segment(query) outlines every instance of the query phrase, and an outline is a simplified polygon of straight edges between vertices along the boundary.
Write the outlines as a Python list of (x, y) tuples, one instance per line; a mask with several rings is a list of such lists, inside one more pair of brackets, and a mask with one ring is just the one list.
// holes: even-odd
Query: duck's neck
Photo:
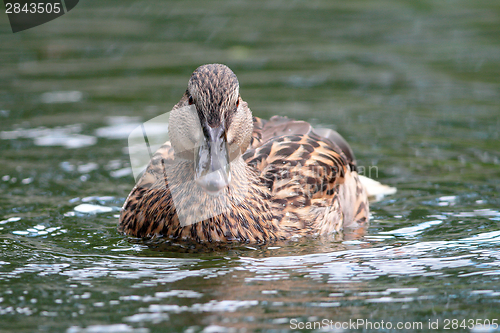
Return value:
[(252, 185), (255, 181), (255, 175), (248, 168), (241, 156), (237, 156), (230, 164), (231, 178), (230, 185), (216, 194), (209, 194), (193, 181), (187, 181), (194, 178), (194, 166), (192, 161), (180, 160), (172, 165), (167, 174), (170, 190), (175, 208), (178, 215), (180, 224), (183, 226), (211, 219), (221, 215), (231, 214), (234, 210), (234, 207), (246, 207), (249, 199), (253, 194)]
[(243, 159), (241, 155), (236, 158), (230, 163), (231, 173), (231, 181), (229, 187), (225, 190), (223, 194), (229, 196), (234, 204), (240, 204), (248, 199), (249, 191), (255, 181), (255, 174), (250, 171), (247, 165)]
[(243, 157), (239, 156), (231, 162), (231, 178), (230, 185), (216, 195), (211, 195), (202, 190), (195, 182), (182, 182), (180, 169), (191, 173), (193, 169), (193, 163), (189, 161), (180, 162), (172, 166), (174, 171), (169, 179), (169, 186), (180, 226), (185, 227), (186, 237), (192, 237), (193, 231), (201, 239), (208, 237), (205, 233), (210, 232), (210, 239), (217, 240), (263, 241), (281, 238), (282, 234), (275, 221), (270, 204), (269, 192), (259, 181), (257, 173), (244, 162)]

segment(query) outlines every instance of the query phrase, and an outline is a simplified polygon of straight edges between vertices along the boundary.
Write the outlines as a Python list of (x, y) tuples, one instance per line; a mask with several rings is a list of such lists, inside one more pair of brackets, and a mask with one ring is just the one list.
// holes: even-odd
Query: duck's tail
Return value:
[(362, 175), (358, 175), (361, 182), (365, 187), (370, 201), (377, 201), (388, 195), (394, 195), (398, 190), (394, 187), (390, 187), (370, 178), (366, 177)]

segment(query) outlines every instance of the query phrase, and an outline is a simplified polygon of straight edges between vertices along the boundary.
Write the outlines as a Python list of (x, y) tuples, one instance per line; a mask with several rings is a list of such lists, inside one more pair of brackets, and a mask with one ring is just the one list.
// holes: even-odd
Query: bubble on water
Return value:
[(399, 236), (413, 237), (418, 235), (420, 234), (425, 230), (435, 225), (439, 225), (444, 221), (440, 220), (432, 220), (434, 221), (429, 221), (418, 224), (414, 226), (402, 228), (390, 231), (380, 232), (378, 233), (381, 234), (389, 234)]
[(31, 177), (27, 178), (26, 178), (21, 181), (21, 183), (26, 185), (31, 183), (33, 182), (33, 178)]
[(474, 290), (469, 293), (472, 295), (487, 295), (492, 296), (492, 295), (496, 296), (496, 295), (500, 294), (500, 293), (496, 292), (493, 290)]
[(121, 169), (115, 171), (111, 171), (110, 174), (111, 177), (115, 178), (119, 178), (133, 174), (132, 173), (132, 169), (129, 167)]
[(467, 242), (488, 243), (500, 243), (500, 230), (496, 230), (498, 231), (494, 231), (482, 233), (465, 238), (459, 240), (461, 241)]
[(114, 208), (99, 205), (89, 204), (80, 204), (74, 208), (74, 211), (78, 213), (92, 214), (103, 213), (112, 212)]
[(475, 217), (484, 216), (486, 217), (491, 216), (500, 217), (500, 212), (496, 210), (488, 209), (478, 209), (473, 211), (465, 212), (466, 211), (452, 214), (452, 216), (459, 217)]
[(411, 302), (415, 300), (415, 298), (413, 297), (396, 298), (390, 297), (380, 297), (382, 298), (366, 299), (365, 302), (370, 303), (386, 303), (405, 302)]
[(57, 317), (58, 315), (58, 313), (56, 312), (43, 311), (41, 312), (40, 313), (41, 316), (53, 317)]
[(89, 163), (78, 165), (77, 170), (80, 173), (88, 173), (92, 171), (97, 170), (99, 167), (98, 163), (90, 162)]
[(11, 222), (16, 222), (22, 219), (20, 218), (22, 217), (13, 217), (9, 218), (5, 220), (0, 221), (0, 225), (3, 224), (5, 224)]
[(114, 170), (119, 169), (122, 165), (122, 161), (120, 160), (110, 160), (104, 167), (105, 170)]
[(126, 139), (134, 129), (141, 125), (141, 117), (116, 116), (118, 117), (108, 117), (106, 120), (109, 126), (99, 128), (95, 130), (95, 135), (99, 137), (110, 139)]
[(94, 201), (99, 202), (108, 202), (116, 200), (116, 198), (112, 196), (90, 196), (88, 197), (84, 197), (80, 200), (85, 203)]
[(83, 97), (83, 93), (80, 91), (54, 91), (52, 92), (47, 92), (42, 94), (40, 98), (42, 103), (48, 103), (46, 104), (57, 103), (73, 103), (81, 101)]
[(34, 144), (38, 146), (62, 146), (66, 148), (71, 149), (80, 148), (95, 145), (97, 141), (97, 137), (91, 136), (78, 134), (66, 135), (56, 134), (35, 138)]
[(59, 164), (60, 168), (67, 172), (71, 172), (75, 170), (75, 165), (71, 164), (70, 162), (64, 161)]
[(4, 131), (0, 132), (0, 139), (9, 140), (24, 138), (34, 139), (34, 144), (38, 146), (62, 146), (69, 149), (79, 148), (93, 145), (97, 142), (97, 138), (93, 136), (79, 134), (82, 130), (82, 125), (78, 124), (62, 126), (52, 128), (40, 127), (28, 129), (21, 128), (11, 131)]
[(87, 328), (82, 328), (78, 326), (73, 326), (67, 329), (66, 333), (149, 333), (149, 329), (145, 328), (134, 328), (128, 325), (124, 324), (112, 324), (110, 325), (92, 325), (85, 327)]
[(29, 232), (27, 231), (13, 231), (12, 233), (16, 235), (29, 235)]
[(220, 301), (212, 300), (206, 303), (196, 303), (191, 306), (181, 306), (174, 304), (152, 304), (148, 307), (147, 311), (155, 313), (162, 312), (172, 312), (176, 313), (187, 312), (234, 312), (240, 308), (246, 308), (259, 305), (257, 300), (224, 300)]
[(31, 228), (27, 228), (26, 230), (17, 230), (12, 232), (13, 234), (23, 236), (28, 236), (32, 237), (37, 236), (42, 236), (46, 235), (51, 234), (51, 236), (59, 235), (68, 231), (60, 228), (62, 227), (53, 227), (47, 228), (41, 225), (37, 225)]
[(388, 293), (392, 293), (409, 294), (416, 293), (419, 289), (420, 288), (390, 288), (385, 291)]
[(388, 239), (394, 238), (394, 236), (390, 236), (374, 235), (366, 235), (364, 238), (367, 240), (380, 241)]
[(366, 244), (368, 243), (363, 241), (357, 240), (351, 240), (349, 241), (343, 241), (342, 244), (349, 245), (357, 245)]
[(308, 302), (310, 303), (306, 303), (305, 306), (310, 307), (320, 307), (325, 308), (334, 307), (338, 307), (342, 304), (339, 302)]
[(205, 327), (201, 333), (229, 333), (234, 331), (234, 330), (227, 327), (212, 324), (210, 325)]
[(161, 322), (166, 321), (170, 319), (169, 315), (165, 313), (139, 313), (141, 314), (137, 314), (130, 316), (124, 318), (124, 321), (140, 323), (141, 322), (150, 322), (154, 324), (157, 324)]
[(170, 290), (172, 291), (164, 292), (157, 292), (155, 293), (155, 297), (162, 298), (172, 297), (185, 298), (199, 298), (203, 296), (203, 294), (194, 291), (188, 290)]

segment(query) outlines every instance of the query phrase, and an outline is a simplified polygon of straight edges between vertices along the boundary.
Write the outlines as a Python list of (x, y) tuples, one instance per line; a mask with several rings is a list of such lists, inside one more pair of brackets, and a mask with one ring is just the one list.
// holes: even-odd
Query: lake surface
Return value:
[[(0, 14), (0, 332), (251, 332), (396, 331), (397, 327), (413, 331), (494, 332), (500, 317), (500, 5), (498, 1), (244, 1), (82, 1), (71, 12), (47, 24), (13, 35), (6, 15)], [(190, 74), (198, 65), (215, 62), (228, 64), (238, 76), (242, 95), (256, 116), (286, 115), (338, 130), (351, 144), (366, 175), (397, 188), (399, 192), (372, 204), (372, 221), (367, 235), (360, 239), (308, 239), (262, 247), (240, 246), (212, 251), (178, 249), (122, 236), (116, 230), (119, 210), (134, 183), (126, 147), (128, 133), (139, 124), (170, 110), (184, 92)]]

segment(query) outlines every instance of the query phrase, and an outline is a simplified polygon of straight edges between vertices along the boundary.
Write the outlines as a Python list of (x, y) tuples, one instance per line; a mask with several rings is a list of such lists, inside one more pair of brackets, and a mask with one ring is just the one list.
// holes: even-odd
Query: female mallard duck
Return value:
[(354, 156), (347, 142), (335, 131), (315, 131), (308, 123), (275, 116), (268, 121), (253, 117), (246, 103), (240, 98), (238, 78), (226, 65), (210, 64), (196, 68), (189, 81), (186, 93), (171, 111), (168, 129), (170, 142), (165, 143), (153, 156), (146, 170), (124, 203), (118, 229), (127, 234), (142, 237), (162, 236), (175, 239), (184, 239), (199, 242), (266, 242), (305, 235), (317, 235), (337, 232), (344, 228), (359, 228), (368, 224), (369, 208), (367, 194), (357, 174)]

